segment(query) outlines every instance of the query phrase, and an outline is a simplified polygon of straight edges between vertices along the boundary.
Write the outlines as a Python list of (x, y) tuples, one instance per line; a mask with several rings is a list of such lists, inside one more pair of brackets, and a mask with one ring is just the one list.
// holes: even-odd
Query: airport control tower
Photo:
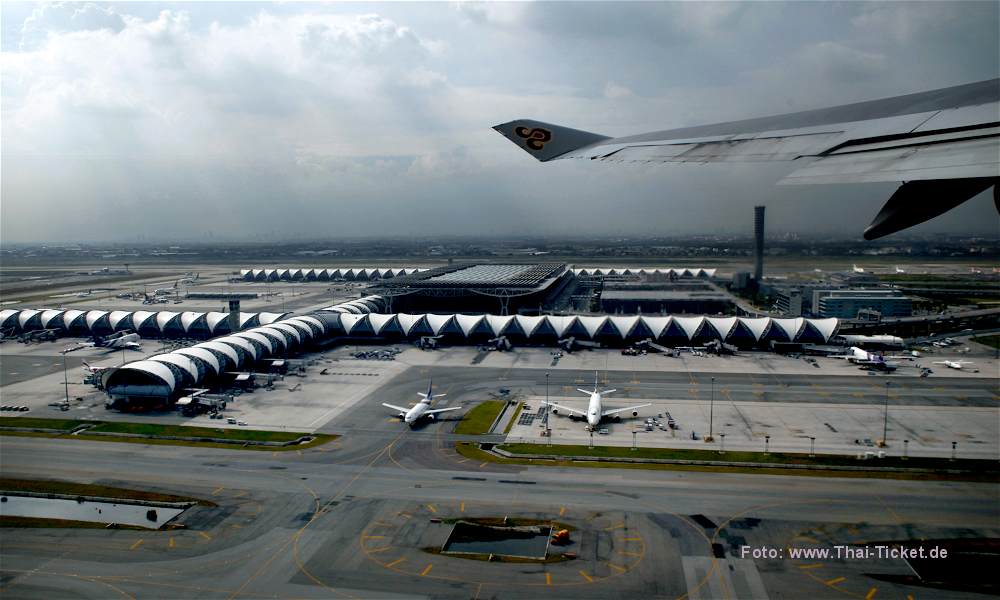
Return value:
[(754, 278), (757, 283), (762, 282), (763, 272), (764, 233), (765, 215), (765, 206), (754, 206), (754, 223), (755, 245), (754, 253), (755, 259), (754, 274)]

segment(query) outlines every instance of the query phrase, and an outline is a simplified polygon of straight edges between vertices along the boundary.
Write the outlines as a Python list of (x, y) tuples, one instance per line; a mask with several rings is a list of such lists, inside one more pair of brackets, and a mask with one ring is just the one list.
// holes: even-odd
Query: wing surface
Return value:
[(602, 413), (602, 416), (609, 416), (624, 412), (633, 411), (642, 408), (647, 407), (652, 405), (648, 403), (645, 404), (627, 407), (621, 408), (604, 410)]

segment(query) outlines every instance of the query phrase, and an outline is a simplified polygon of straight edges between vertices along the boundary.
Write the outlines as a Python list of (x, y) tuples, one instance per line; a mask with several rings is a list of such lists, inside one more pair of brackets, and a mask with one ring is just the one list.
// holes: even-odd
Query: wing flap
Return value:
[(891, 182), (925, 180), (1000, 177), (1000, 154), (997, 150), (999, 133), (990, 136), (964, 140), (951, 140), (946, 143), (929, 141), (923, 144), (866, 150), (864, 146), (850, 152), (833, 154), (819, 158), (784, 177), (779, 183), (786, 184), (817, 184), (871, 182)]
[[(592, 150), (606, 149), (610, 151), (589, 157), (604, 161), (645, 162), (705, 163), (716, 162), (757, 162), (793, 160), (802, 156), (816, 154), (834, 145), (844, 135), (842, 130), (803, 134), (746, 136), (715, 139), (683, 141), (679, 140), (627, 145), (617, 147), (610, 145), (598, 147)], [(581, 152), (575, 152), (565, 157), (581, 157)]]

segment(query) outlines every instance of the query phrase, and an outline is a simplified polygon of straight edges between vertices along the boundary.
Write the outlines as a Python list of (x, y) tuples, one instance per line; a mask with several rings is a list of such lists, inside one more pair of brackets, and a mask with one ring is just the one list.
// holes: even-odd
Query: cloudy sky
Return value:
[[(790, 165), (640, 166), (567, 161), (539, 164), (490, 129), (495, 124), (524, 116), (613, 135), (808, 109), (989, 79), (1000, 73), (997, 2), (589, 3), (116, 3), (2, 4), (2, 186), (0, 236), (6, 242), (73, 240), (330, 238), (361, 235), (664, 234), (750, 231), (753, 204), (767, 204), (771, 231), (838, 232), (859, 236), (895, 185), (775, 186)], [(990, 197), (982, 195), (916, 231), (972, 231), (997, 234), (998, 220)]]

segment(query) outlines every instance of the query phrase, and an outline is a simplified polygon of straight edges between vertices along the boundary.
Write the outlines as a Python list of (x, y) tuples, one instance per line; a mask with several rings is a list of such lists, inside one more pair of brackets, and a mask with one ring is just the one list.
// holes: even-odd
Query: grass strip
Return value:
[(193, 502), (205, 506), (216, 506), (211, 501), (195, 498), (145, 490), (137, 490), (94, 484), (90, 484), (53, 480), (35, 480), (8, 478), (0, 478), (0, 490), (7, 492), (31, 492), (45, 494), (55, 494), (71, 496), (89, 496), (159, 502)]
[(995, 349), (1000, 349), (1000, 335), (989, 335), (991, 336), (972, 337), (971, 340), (980, 344), (982, 344)]
[(473, 435), (486, 434), (493, 423), (505, 405), (505, 401), (499, 400), (489, 400), (482, 402), (468, 411), (461, 421), (455, 427), (454, 433)]
[(296, 432), (255, 430), (240, 428), (239, 429), (198, 427), (127, 422), (104, 422), (88, 430), (87, 432), (119, 433), (200, 438), (204, 437), (245, 441), (289, 442), (309, 434)]
[(455, 451), (468, 459), (501, 464), (554, 466), (563, 467), (603, 468), (730, 473), (823, 477), (884, 479), (899, 480), (1000, 482), (1000, 475), (996, 472), (970, 473), (927, 473), (839, 470), (814, 470), (806, 468), (798, 469), (793, 468), (743, 467), (716, 465), (690, 465), (666, 463), (644, 463), (576, 460), (569, 459), (515, 458), (501, 457), (480, 449), (476, 443), (468, 442), (457, 442)]
[[(60, 439), (79, 439), (95, 441), (233, 449), (245, 449), (278, 452), (307, 449), (327, 443), (339, 437), (334, 435), (279, 431), (268, 431), (248, 429), (213, 428), (126, 422), (110, 422), (8, 417), (0, 422), (0, 435), (23, 437), (44, 437)], [(79, 434), (68, 437), (65, 433), (47, 432), (29, 432), (5, 430), (4, 427), (24, 427), (59, 430), (67, 432), (82, 424), (96, 425)], [(250, 444), (242, 444), (238, 442), (291, 442), (304, 436), (312, 436), (312, 440), (306, 443), (277, 446)], [(168, 436), (188, 439), (164, 439), (108, 435), (91, 435), (90, 432), (115, 433), (154, 436)], [(232, 440), (232, 443), (204, 441), (197, 438), (211, 438)]]
[[(308, 449), (330, 442), (340, 436), (323, 434), (307, 434), (313, 437), (311, 441), (305, 443), (280, 446), (199, 441), (195, 440), (182, 440), (119, 436), (109, 435), (94, 435), (78, 434), (70, 438), (60, 437), (60, 439), (79, 439), (91, 441), (97, 441), (154, 445), (165, 445), (212, 448), (235, 450), (248, 450), (278, 452), (284, 452)], [(3, 435), (18, 435), (17, 432), (9, 433), (4, 431)]]
[(7, 427), (48, 429), (57, 429), (69, 431), (78, 426), (96, 422), (92, 421), (85, 421), (62, 419), (51, 419), (27, 417), (0, 417), (0, 428)]
[(907, 459), (895, 456), (862, 461), (852, 456), (819, 454), (813, 456), (803, 453), (794, 453), (730, 451), (721, 454), (716, 450), (702, 450), (640, 447), (634, 450), (629, 447), (615, 446), (596, 446), (592, 448), (581, 445), (556, 445), (528, 444), (502, 444), (504, 450), (518, 454), (529, 454), (615, 458), (629, 458), (708, 461), (717, 462), (743, 462), (763, 464), (792, 464), (806, 466), (869, 466), (928, 469), (983, 471), (997, 471), (997, 466), (993, 461), (966, 459), (951, 460), (947, 458), (925, 457), (911, 457)]
[(516, 422), (524, 406), (524, 402), (519, 402), (513, 415), (506, 425), (504, 432), (505, 435), (509, 433), (513, 426)]

